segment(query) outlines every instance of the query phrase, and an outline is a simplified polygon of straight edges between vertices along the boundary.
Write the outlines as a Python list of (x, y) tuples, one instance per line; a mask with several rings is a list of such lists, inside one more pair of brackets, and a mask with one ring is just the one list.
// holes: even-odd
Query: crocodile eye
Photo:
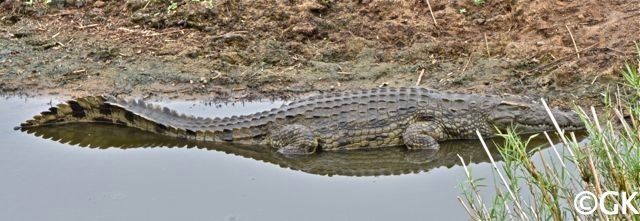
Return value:
[(530, 108), (529, 105), (517, 103), (509, 102), (507, 102), (504, 101), (498, 105), (498, 109), (503, 110), (522, 110), (522, 111), (531, 109)]

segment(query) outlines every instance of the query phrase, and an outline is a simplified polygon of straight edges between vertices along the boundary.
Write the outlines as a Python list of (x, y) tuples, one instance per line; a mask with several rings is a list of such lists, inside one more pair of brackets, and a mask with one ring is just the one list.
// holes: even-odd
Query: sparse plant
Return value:
[(204, 3), (205, 7), (209, 9), (211, 9), (215, 6), (214, 1), (215, 0), (192, 0), (192, 2), (197, 2)]
[[(38, 0), (29, 0), (24, 3), (27, 5), (32, 6), (36, 4), (37, 4)], [(51, 4), (51, 0), (41, 0), (41, 1), (45, 6), (49, 4), (50, 2)]]
[[(627, 82), (612, 95), (603, 93), (605, 108), (599, 115), (594, 107), (587, 111), (576, 107), (583, 120), (588, 137), (585, 141), (578, 141), (573, 133), (567, 135), (556, 125), (557, 132), (565, 148), (560, 149), (554, 146), (549, 134), (543, 133), (551, 145), (551, 156), (545, 156), (543, 152), (538, 152), (539, 160), (533, 160), (532, 152), (528, 152), (528, 142), (518, 137), (513, 130), (502, 135), (505, 140), (499, 148), (503, 161), (500, 165), (492, 161), (498, 182), (495, 187), (496, 195), (492, 201), (481, 198), (479, 194), (483, 179), (475, 179), (467, 167), (463, 165), (467, 175), (467, 180), (461, 184), (463, 194), (459, 198), (464, 208), (474, 220), (640, 220), (640, 216), (630, 214), (634, 210), (628, 209), (623, 212), (609, 214), (597, 209), (592, 214), (584, 214), (576, 210), (575, 199), (584, 191), (588, 191), (598, 197), (609, 190), (621, 194), (618, 198), (612, 198), (599, 203), (605, 208), (624, 208), (618, 204), (628, 198), (631, 205), (640, 205), (640, 199), (631, 194), (640, 190), (640, 78), (638, 71), (640, 64), (640, 45), (636, 44), (636, 49), (639, 56), (635, 64), (626, 64), (621, 73)], [(594, 208), (598, 208), (595, 201), (585, 203)]]
[(486, 3), (485, 0), (473, 0), (473, 1), (476, 6), (480, 6)]
[(176, 11), (178, 7), (178, 3), (174, 1), (171, 1), (168, 7), (167, 8), (167, 13), (171, 14), (176, 12), (174, 11)]

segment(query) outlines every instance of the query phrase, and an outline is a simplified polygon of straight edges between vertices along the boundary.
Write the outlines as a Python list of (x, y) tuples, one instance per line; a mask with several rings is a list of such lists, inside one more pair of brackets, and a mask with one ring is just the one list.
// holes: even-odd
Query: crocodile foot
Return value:
[(420, 122), (409, 125), (403, 134), (403, 140), (408, 149), (413, 150), (439, 150), (439, 145), (437, 140), (443, 136), (443, 132), (442, 128), (431, 122)]
[(279, 153), (286, 155), (305, 155), (314, 153), (318, 145), (317, 139), (315, 137), (312, 131), (308, 127), (301, 125), (295, 124), (284, 126), (272, 131), (270, 137), (269, 142), (272, 147), (277, 148)]

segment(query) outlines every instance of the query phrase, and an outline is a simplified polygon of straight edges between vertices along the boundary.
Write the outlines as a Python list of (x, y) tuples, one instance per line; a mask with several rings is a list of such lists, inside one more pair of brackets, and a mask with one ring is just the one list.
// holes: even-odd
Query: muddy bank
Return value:
[(565, 105), (574, 101), (586, 105), (598, 104), (600, 93), (621, 80), (618, 71), (624, 61), (634, 59), (633, 41), (638, 41), (639, 4), (622, 1), (544, 2), (487, 1), (479, 6), (472, 1), (436, 2), (431, 4), (431, 9), (422, 1), (185, 1), (168, 2), (134, 0), (124, 1), (58, 0), (46, 5), (39, 1), (32, 5), (8, 0), (0, 3), (0, 86), (5, 93), (50, 94), (69, 96), (105, 93), (139, 97), (155, 96), (186, 99), (210, 97), (223, 98), (240, 98), (273, 96), (288, 97), (301, 93), (369, 87), (415, 85), (419, 75), (424, 72), (420, 85), (443, 90), (465, 92), (518, 94), (549, 97), (554, 105)]

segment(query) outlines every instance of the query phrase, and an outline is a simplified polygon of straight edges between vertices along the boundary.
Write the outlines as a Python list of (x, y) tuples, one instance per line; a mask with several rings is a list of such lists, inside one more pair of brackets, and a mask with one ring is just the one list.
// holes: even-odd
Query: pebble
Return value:
[(107, 4), (103, 1), (97, 0), (99, 1), (94, 2), (93, 7), (98, 8), (100, 8), (106, 5)]
[(473, 23), (477, 25), (481, 25), (484, 24), (486, 20), (481, 18), (476, 18), (478, 19), (475, 19), (474, 18)]

